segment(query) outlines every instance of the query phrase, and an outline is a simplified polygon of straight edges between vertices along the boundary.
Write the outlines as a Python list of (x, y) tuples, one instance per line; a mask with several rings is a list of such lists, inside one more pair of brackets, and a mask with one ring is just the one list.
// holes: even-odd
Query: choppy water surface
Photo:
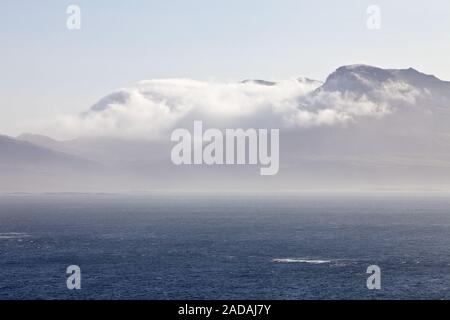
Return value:
[[(2, 195), (0, 199), (0, 299), (305, 299), (358, 299), (389, 298), (450, 299), (450, 196), (304, 196), (190, 196), (160, 195), (142, 196), (104, 195)], [(82, 272), (82, 290), (70, 292), (66, 287), (66, 268), (70, 265), (80, 265)], [(382, 273), (382, 291), (369, 291), (366, 287), (367, 267), (373, 264), (380, 266)]]

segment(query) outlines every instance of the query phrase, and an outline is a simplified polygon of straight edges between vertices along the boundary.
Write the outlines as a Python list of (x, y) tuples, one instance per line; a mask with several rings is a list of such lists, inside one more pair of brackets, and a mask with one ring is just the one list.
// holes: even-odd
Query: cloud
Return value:
[(371, 100), (365, 95), (359, 96), (350, 92), (343, 93), (336, 91), (329, 92), (327, 91), (320, 91), (312, 95), (307, 95), (302, 100), (302, 107), (299, 108), (287, 119), (296, 126), (305, 127), (342, 124), (351, 121), (353, 121), (359, 117), (381, 117), (391, 112), (390, 106), (385, 103)]
[(380, 117), (392, 112), (392, 101), (401, 101), (414, 102), (418, 93), (408, 86), (400, 83), (388, 83), (379, 88), (375, 88), (369, 95), (358, 95), (347, 92), (316, 90), (322, 83), (305, 79), (293, 79), (279, 82), (273, 85), (249, 81), (242, 83), (230, 83), (204, 82), (185, 79), (144, 80), (131, 87), (121, 89), (105, 97), (81, 115), (62, 115), (48, 127), (54, 134), (75, 137), (82, 135), (90, 135), (136, 137), (151, 139), (157, 139), (167, 136), (169, 131), (176, 127), (191, 126), (193, 120), (203, 120), (208, 126), (225, 127), (266, 127), (289, 128), (336, 125), (356, 120), (360, 117)]
[(426, 90), (416, 88), (404, 82), (398, 81), (387, 81), (374, 91), (377, 99), (386, 101), (392, 104), (404, 103), (412, 105), (416, 103), (419, 98), (430, 96), (430, 92)]

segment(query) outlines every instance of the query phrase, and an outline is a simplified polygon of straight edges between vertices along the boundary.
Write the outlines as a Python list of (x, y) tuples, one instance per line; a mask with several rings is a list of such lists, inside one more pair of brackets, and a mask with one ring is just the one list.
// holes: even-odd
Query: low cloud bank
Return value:
[(254, 81), (248, 81), (241, 83), (228, 83), (204, 82), (185, 79), (144, 80), (133, 86), (121, 89), (105, 97), (81, 115), (64, 115), (46, 124), (44, 130), (54, 136), (77, 137), (82, 135), (131, 137), (136, 138), (157, 139), (166, 138), (169, 131), (179, 127), (192, 126), (192, 120), (201, 120), (210, 126), (225, 127), (287, 128), (302, 128), (339, 125), (358, 120), (362, 117), (382, 117), (394, 111), (396, 104), (413, 104), (422, 93), (407, 84), (399, 82), (389, 82), (375, 88), (366, 94), (356, 94), (352, 92), (332, 91), (322, 90), (320, 82), (306, 79), (293, 79), (271, 84)]

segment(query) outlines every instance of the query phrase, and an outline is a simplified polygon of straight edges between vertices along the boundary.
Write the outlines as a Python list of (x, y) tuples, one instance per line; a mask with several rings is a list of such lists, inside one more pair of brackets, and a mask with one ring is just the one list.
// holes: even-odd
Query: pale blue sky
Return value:
[[(302, 76), (324, 80), (328, 74), (341, 65), (363, 63), (389, 68), (415, 68), (450, 81), (450, 0), (421, 1), (417, 0), (341, 0), (226, 0), (166, 0), (162, 1), (76, 0), (71, 1), (51, 0), (2, 0), (0, 19), (0, 95), (0, 133), (17, 134), (28, 129), (23, 127), (26, 122), (52, 114), (83, 111), (103, 96), (115, 89), (143, 79), (183, 77), (203, 80), (236, 81), (247, 78), (261, 78), (271, 80)], [(66, 27), (66, 9), (69, 4), (78, 4), (82, 11), (82, 30), (69, 32)], [(382, 11), (382, 30), (371, 31), (366, 28), (366, 8), (372, 4), (379, 5)]]

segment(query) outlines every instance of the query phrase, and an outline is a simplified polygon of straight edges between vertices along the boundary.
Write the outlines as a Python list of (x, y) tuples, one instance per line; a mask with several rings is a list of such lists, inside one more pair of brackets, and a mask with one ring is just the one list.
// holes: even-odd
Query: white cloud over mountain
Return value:
[[(67, 115), (43, 122), (39, 131), (34, 127), (26, 127), (30, 132), (50, 135), (57, 140), (72, 138), (78, 139), (59, 141), (37, 135), (23, 135), (18, 139), (4, 139), (0, 160), (0, 170), (9, 180), (0, 185), (8, 190), (39, 190), (46, 184), (50, 190), (84, 190), (89, 182), (93, 190), (139, 190), (173, 188), (233, 188), (237, 185), (246, 190), (265, 188), (349, 189), (370, 188), (449, 188), (450, 169), (450, 83), (412, 69), (396, 70), (383, 69), (366, 66), (348, 66), (337, 69), (323, 83), (306, 79), (293, 79), (276, 83), (260, 80), (247, 80), (240, 83), (205, 82), (182, 79), (144, 81), (109, 94), (81, 115)], [(193, 166), (175, 167), (170, 159), (172, 144), (169, 138), (174, 128), (192, 128), (194, 120), (202, 120), (205, 127), (228, 128), (280, 128), (280, 172), (269, 180), (264, 179), (250, 166), (201, 167)], [(61, 153), (74, 156), (77, 161), (62, 161)], [(101, 165), (93, 167), (80, 159)]]
[(176, 127), (191, 125), (194, 119), (204, 120), (209, 126), (226, 127), (271, 127), (288, 128), (339, 125), (365, 117), (379, 118), (394, 111), (399, 106), (416, 104), (416, 99), (427, 96), (427, 90), (410, 85), (403, 77), (398, 77), (394, 70), (389, 71), (366, 66), (350, 66), (341, 68), (331, 74), (326, 83), (302, 78), (273, 83), (259, 80), (253, 80), (234, 83), (205, 82), (183, 79), (150, 80), (142, 81), (133, 86), (121, 89), (105, 97), (81, 115), (65, 115), (59, 118), (51, 125), (45, 123), (46, 129), (51, 128), (52, 134), (59, 136), (71, 136), (90, 135), (136, 137), (154, 139), (167, 136), (168, 131)]
[(255, 82), (231, 83), (204, 82), (185, 79), (169, 79), (165, 80), (149, 80), (140, 82), (131, 87), (121, 89), (102, 99), (89, 110), (79, 116), (63, 116), (58, 122), (63, 125), (62, 130), (67, 130), (75, 136), (78, 132), (100, 135), (110, 135), (133, 136), (152, 138), (157, 137), (176, 126), (182, 125), (183, 120), (193, 118), (203, 119), (216, 125), (237, 124), (244, 122), (265, 125), (280, 125), (283, 117), (291, 117), (296, 111), (296, 107), (300, 98), (320, 86), (320, 82), (304, 82), (296, 79), (285, 81), (272, 85), (263, 85)]

